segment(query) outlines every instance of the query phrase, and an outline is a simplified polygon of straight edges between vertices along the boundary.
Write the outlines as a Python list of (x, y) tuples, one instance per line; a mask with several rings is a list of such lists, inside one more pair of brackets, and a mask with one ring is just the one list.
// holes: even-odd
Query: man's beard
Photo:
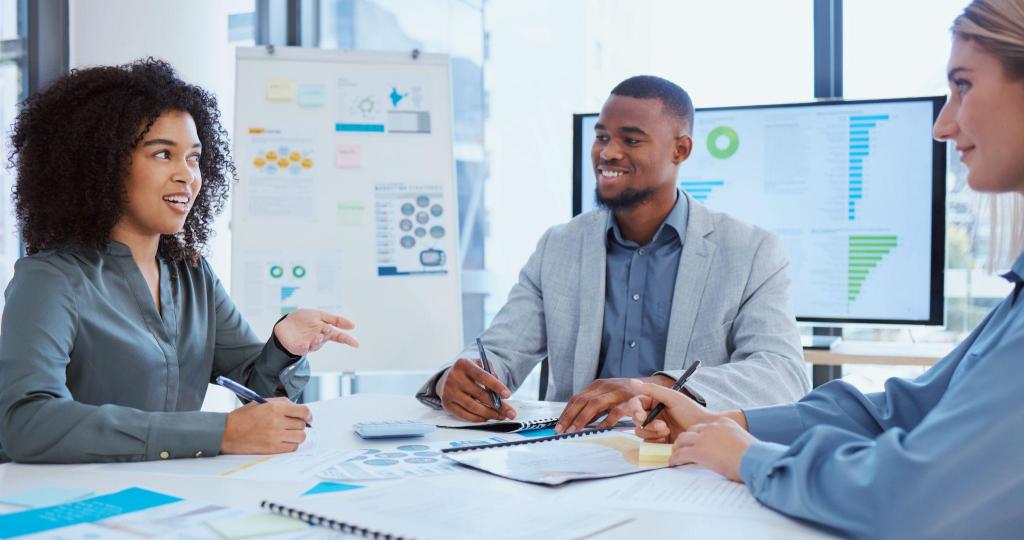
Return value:
[(655, 188), (646, 188), (642, 190), (638, 190), (630, 188), (625, 189), (618, 196), (607, 198), (601, 196), (599, 188), (595, 188), (595, 199), (597, 204), (614, 212), (632, 209), (646, 202), (655, 195)]

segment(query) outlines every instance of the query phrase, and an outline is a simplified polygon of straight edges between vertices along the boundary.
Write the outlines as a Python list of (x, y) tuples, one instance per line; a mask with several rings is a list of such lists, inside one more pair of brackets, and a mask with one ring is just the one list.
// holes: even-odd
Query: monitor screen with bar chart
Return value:
[[(791, 297), (798, 320), (814, 322), (941, 325), (943, 320), (943, 292), (945, 184), (945, 144), (932, 140), (931, 127), (945, 98), (927, 97), (861, 101), (828, 101), (809, 103), (696, 109), (691, 157), (679, 167), (678, 186), (700, 204), (776, 233), (782, 238), (790, 259)], [(574, 116), (574, 215), (596, 208), (594, 167), (590, 156), (598, 114), (579, 114)]]

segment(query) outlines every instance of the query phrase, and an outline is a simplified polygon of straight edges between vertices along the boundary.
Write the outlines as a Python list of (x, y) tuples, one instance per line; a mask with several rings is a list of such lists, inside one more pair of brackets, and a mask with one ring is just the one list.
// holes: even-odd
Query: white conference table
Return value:
[[(285, 482), (256, 481), (214, 476), (179, 476), (135, 471), (131, 464), (115, 465), (34, 465), (7, 463), (0, 466), (0, 496), (11, 495), (39, 487), (56, 485), (85, 489), (101, 494), (136, 486), (191, 500), (245, 509), (258, 509), (260, 502), (270, 497), (281, 500), (298, 497), (320, 480), (309, 478)], [(704, 538), (764, 538), (768, 539), (829, 538), (828, 533), (782, 516), (773, 516), (768, 520), (756, 520), (720, 513), (692, 513), (682, 509), (678, 512), (625, 510), (634, 520), (602, 533), (597, 538), (629, 538), (633, 539), (681, 537)], [(352, 425), (358, 421), (407, 419), (423, 417), (426, 409), (411, 396), (355, 395), (310, 404), (318, 450), (330, 449), (351, 450), (378, 447), (387, 443), (363, 440), (353, 432)], [(533, 490), (563, 489), (528, 485), (475, 471), (468, 471), (462, 475), (471, 483), (493, 483), (508, 493)], [(486, 437), (482, 431), (439, 429), (423, 438), (394, 440), (390, 443), (412, 442), (425, 444)], [(614, 500), (600, 503), (611, 511), (616, 508)], [(0, 505), (0, 514), (21, 508)], [(198, 460), (218, 460), (214, 458), (194, 458)], [(485, 531), (479, 531), (479, 537), (486, 537)]]

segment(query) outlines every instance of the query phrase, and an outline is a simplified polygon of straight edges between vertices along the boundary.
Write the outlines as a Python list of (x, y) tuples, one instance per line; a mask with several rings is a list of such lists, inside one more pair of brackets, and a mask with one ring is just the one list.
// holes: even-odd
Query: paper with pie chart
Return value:
[(248, 165), (250, 169), (247, 212), (251, 216), (265, 218), (279, 218), (291, 220), (312, 220), (315, 216), (315, 181), (318, 170), (321, 166), (320, 161), (314, 150), (315, 144), (312, 138), (289, 136), (280, 130), (253, 127), (248, 130), (251, 138), (251, 153)]
[(444, 198), (442, 186), (438, 184), (410, 184), (396, 182), (378, 184), (375, 189), (376, 241), (378, 276), (404, 276), (428, 274), (446, 274), (452, 261), (450, 254), (454, 253), (456, 233), (448, 227), (453, 222), (448, 201)]
[(428, 444), (416, 443), (406, 444), (391, 448), (374, 448), (353, 451), (340, 456), (337, 462), (315, 473), (321, 478), (335, 480), (361, 480), (390, 479), (411, 476), (415, 477), (430, 476), (458, 472), (463, 470), (439, 450), (443, 448), (451, 448), (503, 443), (512, 440), (521, 440), (518, 435), (493, 436), (480, 440), (455, 441)]

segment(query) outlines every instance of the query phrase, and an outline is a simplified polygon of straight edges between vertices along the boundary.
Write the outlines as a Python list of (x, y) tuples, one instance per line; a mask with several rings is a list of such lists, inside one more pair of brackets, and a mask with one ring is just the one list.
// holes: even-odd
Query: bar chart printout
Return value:
[(898, 244), (898, 236), (872, 236), (850, 235), (848, 243), (848, 302), (851, 304), (856, 301), (862, 292), (868, 277), (886, 257)]
[(870, 156), (870, 144), (871, 130), (877, 127), (879, 122), (883, 122), (889, 119), (889, 114), (879, 115), (856, 115), (850, 116), (849, 146), (849, 221), (854, 221), (856, 217), (856, 211), (857, 203), (864, 197), (864, 168), (865, 160)]

